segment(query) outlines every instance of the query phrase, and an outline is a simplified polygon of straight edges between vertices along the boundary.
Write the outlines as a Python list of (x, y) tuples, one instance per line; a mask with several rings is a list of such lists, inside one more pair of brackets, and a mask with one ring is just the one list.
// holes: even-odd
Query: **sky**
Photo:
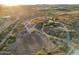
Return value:
[(40, 4), (79, 4), (79, 0), (0, 0), (0, 4), (9, 5), (26, 5), (33, 4), (31, 5)]

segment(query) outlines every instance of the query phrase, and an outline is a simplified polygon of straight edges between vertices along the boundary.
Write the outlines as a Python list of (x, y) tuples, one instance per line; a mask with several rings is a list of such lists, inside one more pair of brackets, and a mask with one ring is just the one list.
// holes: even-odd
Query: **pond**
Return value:
[(75, 48), (71, 54), (72, 55), (79, 55), (79, 48)]

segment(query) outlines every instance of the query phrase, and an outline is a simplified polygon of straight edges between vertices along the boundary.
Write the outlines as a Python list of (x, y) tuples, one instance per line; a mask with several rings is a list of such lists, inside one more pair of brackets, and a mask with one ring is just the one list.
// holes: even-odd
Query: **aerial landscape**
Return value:
[(79, 55), (79, 5), (67, 5), (63, 4), (55, 5), (39, 4), (35, 5), (24, 5), (12, 6), (0, 5), (0, 55)]

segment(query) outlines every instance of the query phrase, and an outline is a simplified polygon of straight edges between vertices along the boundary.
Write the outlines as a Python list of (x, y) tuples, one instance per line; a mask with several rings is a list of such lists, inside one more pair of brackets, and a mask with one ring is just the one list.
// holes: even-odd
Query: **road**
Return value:
[(20, 21), (19, 20), (18, 18), (13, 24), (16, 23), (10, 32), (6, 35), (4, 39), (2, 39), (2, 43), (1, 41), (0, 46), (6, 42), (7, 41), (7, 37), (8, 39), (9, 37), (13, 32), (15, 28), (16, 28)]

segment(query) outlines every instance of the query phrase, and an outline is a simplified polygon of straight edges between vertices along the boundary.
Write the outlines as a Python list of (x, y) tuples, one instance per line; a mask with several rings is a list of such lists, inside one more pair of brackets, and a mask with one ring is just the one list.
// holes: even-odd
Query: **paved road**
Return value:
[[(0, 44), (0, 46), (5, 43), (8, 37), (12, 34), (13, 31), (17, 26), (19, 22), (19, 20), (17, 20), (16, 22), (13, 22), (16, 23), (10, 32), (5, 37), (2, 42)], [(17, 22), (17, 23), (16, 22)]]

